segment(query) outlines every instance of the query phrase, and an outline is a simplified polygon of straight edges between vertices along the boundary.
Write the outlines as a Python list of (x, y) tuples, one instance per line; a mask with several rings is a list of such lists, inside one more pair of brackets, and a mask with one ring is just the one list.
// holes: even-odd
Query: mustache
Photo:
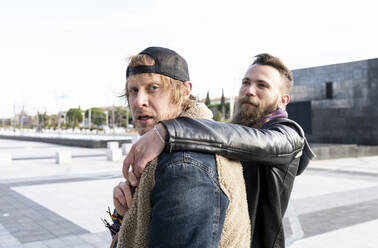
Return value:
[(134, 108), (132, 112), (134, 116), (135, 115), (150, 115), (154, 114), (150, 111), (146, 110), (145, 109), (136, 107), (137, 108)]
[(239, 98), (238, 102), (240, 107), (243, 104), (250, 104), (256, 107), (260, 106), (259, 105), (258, 101), (257, 101), (253, 98), (247, 96), (243, 96), (245, 97)]

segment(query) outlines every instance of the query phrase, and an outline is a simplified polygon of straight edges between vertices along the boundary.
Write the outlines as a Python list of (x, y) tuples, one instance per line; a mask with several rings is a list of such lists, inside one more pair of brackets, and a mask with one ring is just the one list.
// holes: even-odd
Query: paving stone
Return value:
[(13, 236), (8, 232), (4, 226), (0, 224), (0, 245), (4, 247), (6, 247), (20, 245), (20, 242)]
[[(19, 194), (8, 187), (7, 189), (3, 184), (2, 187), (2, 191), (6, 192), (5, 197), (1, 194), (0, 199), (4, 204), (0, 204), (0, 213), (6, 213), (7, 216), (0, 216), (0, 224), (4, 225), (7, 231), (22, 243), (27, 243), (35, 241), (39, 241), (48, 240), (54, 238), (67, 236), (73, 234), (69, 231), (72, 229), (75, 230), (76, 234), (82, 234), (87, 232), (86, 230), (65, 219), (53, 212)], [(11, 205), (16, 205), (25, 207), (22, 211), (19, 211)], [(48, 222), (53, 223), (45, 226), (38, 223)], [(58, 227), (54, 223), (61, 223)], [(10, 196), (17, 196), (10, 199)], [(12, 202), (12, 204), (7, 204), (5, 203)]]
[(35, 235), (25, 235), (22, 240), (22, 243), (27, 243), (31, 242), (40, 241), (40, 237)]
[(361, 202), (356, 204), (333, 208), (315, 212), (313, 212), (299, 216), (302, 225), (305, 233), (305, 237), (313, 236), (350, 226), (373, 220), (378, 219), (378, 199), (371, 201), (365, 202)]
[(74, 248), (94, 248), (95, 246), (88, 244), (79, 244), (81, 245), (76, 245), (72, 247)]
[(80, 238), (84, 240), (88, 243), (92, 245), (94, 246), (92, 247), (108, 247), (111, 243), (111, 237), (110, 233), (106, 231), (107, 232), (96, 233), (92, 233), (81, 235), (80, 234)]
[(25, 247), (21, 244), (18, 244), (14, 245), (5, 245), (4, 248), (23, 248)]
[(51, 240), (43, 241), (42, 243), (49, 248), (63, 248), (67, 247), (65, 243), (62, 240), (58, 239), (53, 239)]
[(24, 244), (23, 247), (26, 248), (47, 248), (47, 246), (46, 245), (39, 241), (35, 242), (33, 242)]
[(80, 235), (80, 238), (90, 244), (94, 244), (102, 242), (102, 240), (96, 235), (91, 233), (89, 234)]
[(51, 230), (51, 233), (57, 237), (62, 237), (71, 235), (71, 231), (67, 229), (60, 229), (62, 228), (55, 230)]
[(63, 242), (67, 244), (67, 246), (73, 246), (87, 244), (87, 243), (78, 236), (68, 236), (66, 237), (61, 238), (59, 239), (63, 241)]

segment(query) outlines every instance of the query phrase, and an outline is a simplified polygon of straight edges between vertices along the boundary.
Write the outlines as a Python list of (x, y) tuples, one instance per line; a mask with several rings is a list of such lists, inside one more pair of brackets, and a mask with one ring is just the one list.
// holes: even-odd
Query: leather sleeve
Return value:
[(189, 150), (208, 153), (215, 153), (229, 158), (247, 162), (258, 162), (267, 164), (282, 165), (289, 163), (296, 157), (301, 155), (305, 140), (303, 132), (299, 125), (292, 121), (287, 119), (284, 121), (272, 121), (267, 123), (260, 129), (245, 127), (245, 126), (228, 123), (216, 122), (211, 120), (187, 118), (188, 117), (180, 117), (180, 118), (162, 121), (162, 124), (166, 127), (168, 134), (168, 142), (166, 148), (169, 151), (176, 151)]

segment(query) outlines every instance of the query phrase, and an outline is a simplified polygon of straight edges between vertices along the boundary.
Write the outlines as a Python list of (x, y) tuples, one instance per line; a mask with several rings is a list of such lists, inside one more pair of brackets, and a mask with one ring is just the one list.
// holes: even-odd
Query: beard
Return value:
[(232, 119), (232, 123), (256, 128), (260, 127), (265, 116), (269, 114), (278, 108), (278, 98), (271, 103), (267, 104), (261, 103), (263, 102), (256, 101), (256, 99), (246, 96), (244, 97), (240, 97), (237, 102), (235, 106), (235, 110)]

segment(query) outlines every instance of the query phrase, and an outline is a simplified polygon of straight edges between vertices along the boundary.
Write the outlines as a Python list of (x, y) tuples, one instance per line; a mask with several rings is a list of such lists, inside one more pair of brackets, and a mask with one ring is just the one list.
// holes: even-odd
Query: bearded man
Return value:
[(183, 151), (187, 150), (219, 154), (229, 158), (242, 161), (244, 178), (246, 185), (249, 213), (252, 226), (251, 231), (251, 247), (258, 248), (285, 248), (285, 242), (283, 228), (283, 217), (287, 208), (295, 177), (303, 172), (309, 162), (314, 156), (308, 144), (302, 129), (297, 123), (287, 118), (286, 106), (290, 100), (289, 93), (293, 85), (292, 72), (277, 58), (268, 54), (261, 54), (256, 56), (243, 78), (235, 113), (231, 124), (183, 117), (162, 121), (158, 126), (166, 143), (151, 143), (146, 136), (141, 138), (133, 147), (130, 154), (125, 158), (123, 171), (125, 178), (129, 177), (129, 167), (133, 165), (133, 171), (138, 177), (143, 170), (146, 162), (152, 160), (165, 148), (165, 152)]
[[(121, 183), (114, 188), (113, 195), (116, 212), (112, 215), (115, 221), (122, 222), (122, 226), (116, 235), (111, 247), (125, 248), (130, 247), (231, 247), (249, 247), (250, 239), (250, 224), (245, 184), (243, 178), (242, 166), (239, 161), (233, 161), (218, 155), (196, 152), (172, 152), (164, 153), (157, 159), (151, 161), (140, 176), (138, 187), (132, 187), (129, 183), (133, 178)], [(197, 118), (211, 119), (212, 115), (210, 110), (203, 104), (196, 104), (190, 94), (192, 85), (189, 79), (188, 68), (185, 59), (173, 51), (166, 48), (156, 47), (149, 47), (137, 55), (132, 57), (128, 66), (126, 76), (126, 96), (132, 113), (133, 119), (139, 134), (150, 142), (164, 145), (165, 141), (160, 134), (166, 130), (157, 122), (183, 116)], [(133, 147), (131, 153), (135, 155), (141, 153), (142, 146)]]

